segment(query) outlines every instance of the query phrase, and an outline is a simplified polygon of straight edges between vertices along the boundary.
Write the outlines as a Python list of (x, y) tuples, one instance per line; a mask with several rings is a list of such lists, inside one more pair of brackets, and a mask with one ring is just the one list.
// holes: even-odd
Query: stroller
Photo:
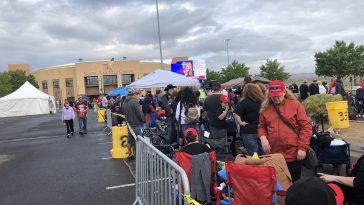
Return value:
[(343, 140), (343, 143), (339, 145), (333, 145), (333, 139), (329, 132), (324, 132), (324, 126), (322, 114), (320, 114), (320, 118), (322, 126), (322, 131), (320, 132), (317, 125), (313, 133), (314, 133), (311, 139), (310, 144), (311, 147), (315, 152), (318, 159), (319, 165), (315, 170), (316, 174), (318, 171), (318, 169), (323, 169), (323, 164), (331, 164), (336, 171), (337, 175), (339, 175), (339, 165), (346, 165), (346, 174), (348, 175), (351, 167), (350, 154), (350, 144)]
[(169, 144), (167, 139), (163, 132), (162, 134), (158, 127), (156, 128), (148, 128), (143, 130), (143, 136), (149, 138), (151, 144), (164, 154), (170, 158), (173, 158), (175, 149), (176, 149), (177, 145), (176, 143)]

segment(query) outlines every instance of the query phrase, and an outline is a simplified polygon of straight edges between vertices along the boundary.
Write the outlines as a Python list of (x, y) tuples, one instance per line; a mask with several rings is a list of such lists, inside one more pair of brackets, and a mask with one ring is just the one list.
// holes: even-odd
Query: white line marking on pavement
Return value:
[(106, 187), (106, 190), (109, 190), (121, 188), (133, 186), (135, 186), (135, 183), (131, 183), (133, 184), (127, 184), (115, 186), (110, 187)]
[(102, 143), (97, 143), (100, 144), (111, 144), (113, 142), (104, 142)]
[(56, 135), (54, 136), (45, 136), (39, 137), (27, 138), (11, 139), (4, 140), (0, 140), (0, 143), (15, 142), (25, 141), (30, 140), (48, 139), (56, 138), (65, 137), (62, 135)]
[(108, 157), (104, 158), (100, 158), (103, 160), (113, 159), (111, 158), (113, 157)]

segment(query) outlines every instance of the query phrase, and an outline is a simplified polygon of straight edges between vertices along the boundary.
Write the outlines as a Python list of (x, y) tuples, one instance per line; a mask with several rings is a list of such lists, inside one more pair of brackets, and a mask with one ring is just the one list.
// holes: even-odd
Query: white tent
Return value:
[(200, 87), (200, 85), (199, 80), (188, 77), (169, 71), (158, 69), (138, 80), (127, 86), (127, 89), (142, 88), (161, 88), (165, 87), (169, 84), (173, 84), (175, 86), (183, 86)]
[[(36, 88), (28, 82), (25, 82), (22, 86), (12, 93), (4, 97), (0, 98), (0, 117), (9, 117), (30, 115), (45, 114), (49, 114), (50, 111), (55, 112), (54, 107), (55, 109), (54, 102), (54, 98), (42, 92)], [(52, 110), (50, 105), (53, 106)]]

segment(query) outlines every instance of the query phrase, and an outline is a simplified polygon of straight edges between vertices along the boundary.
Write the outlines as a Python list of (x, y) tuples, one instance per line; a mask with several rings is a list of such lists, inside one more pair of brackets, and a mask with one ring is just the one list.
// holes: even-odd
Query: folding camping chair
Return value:
[[(215, 194), (216, 196), (216, 205), (220, 205), (221, 195), (221, 191), (217, 189), (216, 178), (217, 171), (216, 166), (217, 161), (216, 159), (216, 155), (214, 151), (213, 151), (211, 152), (210, 152), (211, 172), (211, 184), (210, 189), (211, 187), (211, 193)], [(178, 151), (180, 152), (175, 152), (176, 162), (177, 164), (183, 168), (186, 173), (189, 180), (190, 185), (190, 189), (192, 190), (191, 183), (191, 176), (192, 162), (192, 158), (193, 156), (187, 153)]]
[[(226, 162), (225, 168), (226, 166), (227, 179), (226, 183), (228, 186), (229, 199), (231, 205), (241, 205), (245, 204), (264, 205), (273, 204), (273, 195), (275, 192), (279, 195), (285, 195), (284, 191), (275, 191), (276, 179), (276, 172), (274, 168), (269, 166), (260, 166), (244, 165), (231, 162)], [(232, 187), (233, 193), (233, 197), (232, 197), (231, 189)]]

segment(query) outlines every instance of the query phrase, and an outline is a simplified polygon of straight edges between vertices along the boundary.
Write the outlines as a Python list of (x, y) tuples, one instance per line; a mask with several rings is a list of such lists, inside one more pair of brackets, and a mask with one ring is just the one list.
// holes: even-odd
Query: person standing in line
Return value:
[(82, 135), (87, 134), (87, 116), (88, 108), (87, 104), (86, 99), (81, 99), (80, 97), (80, 103), (77, 104), (75, 108), (75, 110), (78, 115), (79, 130), (79, 134)]
[(170, 84), (164, 89), (165, 93), (161, 98), (158, 104), (159, 104), (159, 105), (162, 109), (166, 109), (167, 106), (173, 92), (176, 87), (171, 84)]
[(69, 136), (72, 135), (73, 137), (74, 133), (74, 126), (73, 122), (75, 117), (75, 114), (73, 109), (69, 104), (69, 102), (65, 102), (65, 105), (63, 109), (62, 110), (62, 120), (64, 123), (66, 127), (67, 131), (67, 138), (71, 137)]
[(357, 108), (358, 106), (357, 111), (359, 119), (361, 117), (363, 117), (364, 119), (364, 83), (361, 83), (359, 88), (356, 91), (355, 100), (356, 98)]
[(309, 94), (309, 88), (307, 84), (307, 80), (304, 80), (302, 84), (300, 86), (299, 90), (299, 94), (301, 102), (308, 98)]
[(317, 80), (315, 79), (314, 78), (313, 82), (309, 87), (309, 96), (310, 96), (314, 95), (319, 94), (319, 87), (317, 83)]
[(312, 133), (312, 127), (305, 111), (304, 107), (295, 97), (291, 92), (286, 90), (283, 82), (279, 80), (276, 80), (269, 83), (269, 92), (268, 96), (262, 104), (260, 112), (258, 131), (262, 145), (265, 154), (276, 153), (281, 153), (285, 158), (287, 165), (292, 177), (292, 181), (294, 182), (300, 178), (302, 165), (306, 155)]
[(142, 109), (139, 103), (139, 98), (141, 94), (139, 90), (138, 89), (135, 89), (131, 90), (128, 96), (125, 100), (122, 106), (122, 111), (124, 114), (126, 118), (127, 123), (131, 126), (129, 127), (128, 125), (128, 139), (127, 137), (128, 143), (127, 148), (128, 156), (128, 160), (134, 160), (135, 158), (132, 154), (132, 150), (133, 148), (135, 154), (135, 140), (133, 135), (132, 134), (130, 129), (132, 129), (136, 136), (141, 135), (142, 135), (142, 131), (144, 122), (145, 122), (144, 117), (144, 113), (143, 115)]
[(326, 94), (327, 92), (326, 88), (325, 87), (322, 83), (321, 81), (318, 81), (319, 90), (319, 94)]
[(346, 97), (346, 93), (343, 82), (340, 75), (339, 77), (338, 75), (336, 82), (335, 88), (336, 90), (336, 94), (340, 94), (344, 100)]
[(289, 89), (293, 94), (297, 95), (299, 93), (298, 86), (293, 80), (291, 83), (291, 85), (289, 85)]
[(234, 111), (234, 117), (240, 126), (240, 135), (242, 138), (245, 146), (248, 152), (248, 154), (252, 156), (256, 152), (259, 156), (264, 154), (260, 140), (258, 135), (259, 113), (264, 96), (259, 86), (254, 84), (249, 83), (244, 90), (242, 100), (239, 102)]

